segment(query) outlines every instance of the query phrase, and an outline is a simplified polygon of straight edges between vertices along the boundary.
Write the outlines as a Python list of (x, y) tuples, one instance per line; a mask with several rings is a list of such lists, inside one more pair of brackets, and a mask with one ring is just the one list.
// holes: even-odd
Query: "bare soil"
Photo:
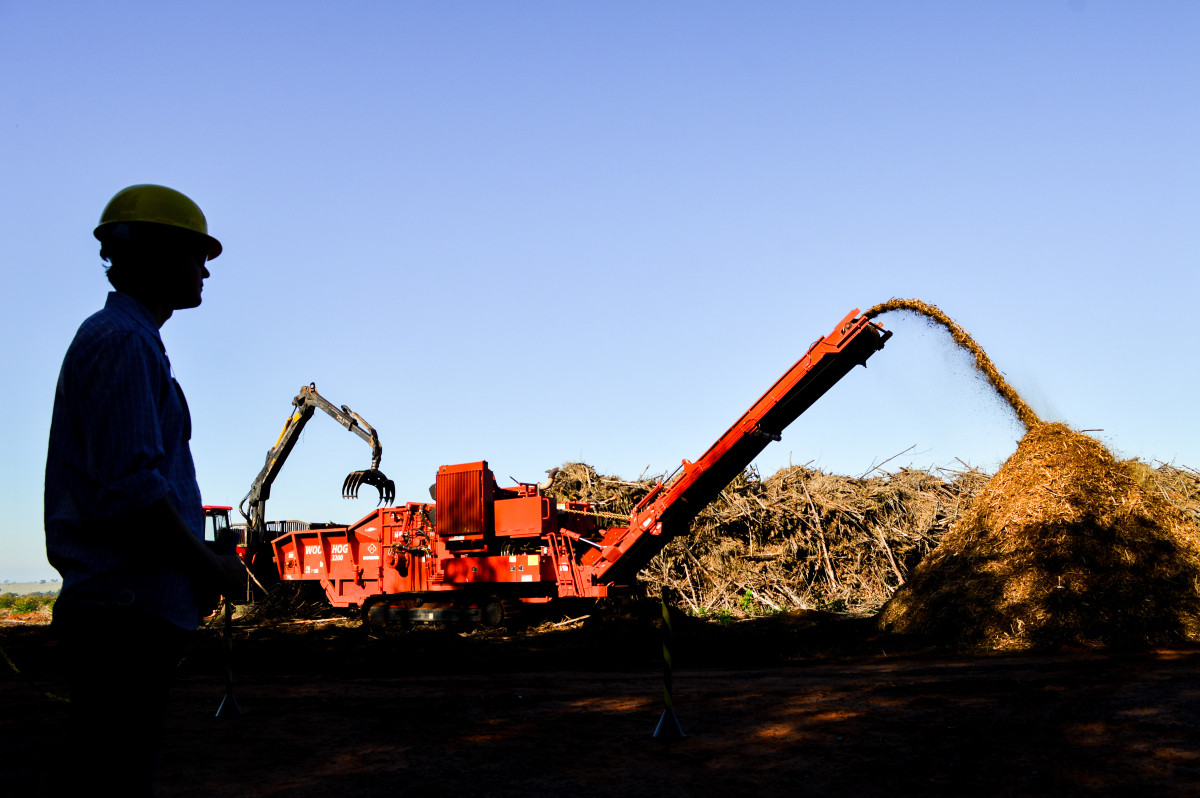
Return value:
[[(989, 796), (1196, 795), (1200, 788), (1200, 647), (1129, 651), (1070, 649), (1024, 654), (966, 655), (920, 647), (920, 642), (880, 636), (869, 619), (795, 613), (725, 624), (679, 618), (674, 644), (676, 710), (687, 738), (665, 742), (651, 738), (663, 709), (659, 631), (646, 614), (592, 619), (581, 624), (533, 633), (461, 633), (436, 627), (374, 638), (351, 621), (325, 620), (238, 629), (235, 636), (236, 696), (243, 714), (230, 720), (213, 717), (222, 698), (224, 650), (218, 629), (202, 631), (180, 672), (161, 755), (160, 796), (530, 796), (584, 790), (601, 795), (656, 796), (730, 795)], [(54, 742), (67, 714), (55, 644), (45, 624), (12, 622), (0, 627), (0, 646), (18, 672), (0, 661), (1, 783), (7, 795), (38, 794), (71, 759)]]

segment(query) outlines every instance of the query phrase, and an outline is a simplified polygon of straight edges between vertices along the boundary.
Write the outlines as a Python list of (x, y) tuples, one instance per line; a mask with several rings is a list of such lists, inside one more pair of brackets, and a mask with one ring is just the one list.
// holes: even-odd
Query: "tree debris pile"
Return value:
[[(964, 511), (972, 495), (986, 482), (987, 476), (975, 470), (930, 472), (911, 469), (865, 478), (841, 477), (803, 466), (791, 466), (764, 480), (752, 468), (737, 477), (695, 520), (688, 535), (673, 539), (638, 577), (654, 595), (663, 584), (677, 594), (682, 605), (696, 614), (751, 613), (769, 610), (825, 608), (866, 612), (879, 608)], [(632, 482), (601, 476), (586, 464), (568, 463), (557, 473), (549, 493), (559, 498), (597, 502), (604, 511), (627, 514), (655, 483), (654, 478)]]
[[(281, 581), (275, 585), (263, 596), (250, 605), (242, 618), (243, 623), (254, 625), (264, 625), (286, 620), (327, 618), (338, 616), (337, 611), (332, 608), (319, 584), (306, 581)], [(217, 612), (211, 622), (214, 626), (222, 623), (222, 614)]]
[(920, 635), (949, 646), (1009, 649), (1070, 645), (1141, 646), (1200, 639), (1200, 539), (1196, 523), (1197, 476), (1166, 465), (1156, 471), (1137, 461), (1119, 461), (1097, 441), (1056, 423), (1033, 426), (1015, 452), (978, 494), (973, 504), (882, 610), (879, 624), (887, 631)]
[[(570, 462), (550, 471), (552, 482), (546, 493), (560, 500), (589, 502), (601, 512), (627, 517), (638, 503), (658, 481), (658, 477), (626, 481), (616, 477), (600, 475), (591, 465), (575, 462)], [(601, 524), (606, 527), (614, 525), (611, 521)]]

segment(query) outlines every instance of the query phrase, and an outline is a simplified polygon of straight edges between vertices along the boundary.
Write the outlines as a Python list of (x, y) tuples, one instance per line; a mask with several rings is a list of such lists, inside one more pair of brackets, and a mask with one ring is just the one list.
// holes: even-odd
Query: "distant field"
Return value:
[(7, 593), (11, 593), (17, 595), (25, 595), (33, 593), (46, 593), (57, 594), (61, 586), (61, 582), (24, 582), (20, 583), (0, 583), (0, 594)]

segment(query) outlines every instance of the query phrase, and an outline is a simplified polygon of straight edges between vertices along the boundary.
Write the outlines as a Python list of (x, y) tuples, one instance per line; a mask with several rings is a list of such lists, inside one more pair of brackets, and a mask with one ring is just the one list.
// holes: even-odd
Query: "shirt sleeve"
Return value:
[(75, 377), (67, 387), (73, 411), (75, 428), (82, 439), (87, 480), (95, 486), (98, 515), (110, 517), (142, 508), (167, 495), (169, 488), (165, 473), (165, 456), (161, 423), (164, 379), (170, 385), (165, 359), (155, 342), (135, 333), (120, 331), (103, 336), (84, 352), (72, 371)]

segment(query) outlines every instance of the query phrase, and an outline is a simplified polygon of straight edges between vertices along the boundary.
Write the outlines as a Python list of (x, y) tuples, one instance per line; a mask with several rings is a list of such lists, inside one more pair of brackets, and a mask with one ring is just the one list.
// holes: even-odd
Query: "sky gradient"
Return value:
[[(1187, 2), (433, 3), (0, 3), (5, 290), (0, 295), (2, 351), (1, 579), (54, 577), (44, 558), (41, 495), (50, 412), (60, 359), (82, 319), (102, 306), (107, 288), (92, 231), (108, 198), (130, 183), (165, 183), (197, 200), (226, 251), (211, 265), (202, 306), (168, 320), (162, 336), (193, 413), (193, 450), (205, 502), (237, 505), (259, 470), (300, 386), (313, 382), (334, 404), (347, 404), (378, 428), (399, 501), (425, 499), (438, 465), (487, 459), (502, 483), (537, 480), (561, 462), (578, 459), (627, 478), (667, 471), (700, 453), (846, 312), (899, 296), (936, 303), (973, 334), (1038, 414), (1094, 433), (1121, 456), (1200, 467), (1193, 321), (1200, 204), (1200, 6)], [(1012, 452), (1023, 430), (943, 333), (912, 317), (886, 315), (892, 341), (787, 430), (757, 461), (764, 475), (792, 461), (854, 476), (907, 449), (884, 467), (996, 466)], [(372, 501), (340, 499), (342, 477), (369, 462), (367, 447), (326, 418), (315, 417), (273, 490), (269, 517), (350, 522), (372, 511)]]

